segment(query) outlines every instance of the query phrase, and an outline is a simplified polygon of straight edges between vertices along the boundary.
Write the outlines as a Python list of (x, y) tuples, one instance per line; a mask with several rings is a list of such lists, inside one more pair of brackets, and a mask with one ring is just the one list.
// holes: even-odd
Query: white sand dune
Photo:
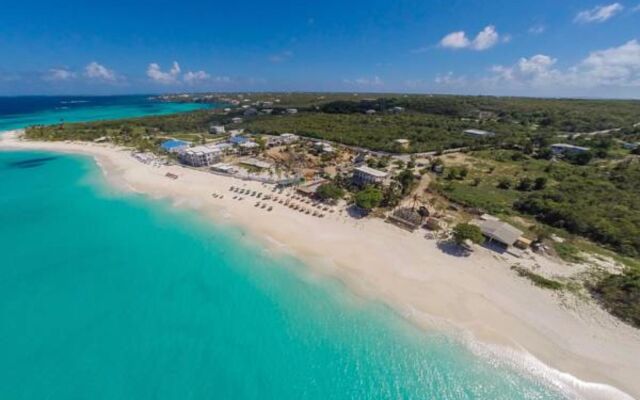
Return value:
[[(356, 220), (334, 213), (322, 219), (299, 213), (277, 204), (271, 212), (253, 206), (257, 200), (253, 196), (238, 202), (228, 190), (231, 185), (241, 186), (264, 192), (271, 190), (258, 183), (241, 181), (176, 166), (154, 167), (135, 161), (126, 150), (99, 144), (30, 142), (20, 140), (18, 131), (0, 138), (0, 149), (38, 149), (91, 155), (98, 161), (110, 182), (125, 190), (134, 190), (154, 197), (171, 199), (177, 204), (196, 209), (220, 223), (230, 223), (243, 227), (275, 251), (290, 251), (318, 271), (340, 279), (357, 295), (383, 301), (423, 329), (448, 329), (467, 339), (473, 351), (492, 356), (497, 355), (547, 380), (580, 398), (599, 399), (628, 399), (640, 396), (640, 331), (619, 322), (594, 305), (578, 303), (570, 308), (552, 293), (535, 287), (509, 269), (510, 264), (484, 249), (477, 250), (470, 257), (457, 257), (443, 252), (434, 241), (428, 240), (418, 233), (411, 234), (376, 219)], [(175, 180), (165, 177), (168, 171), (180, 177)], [(224, 199), (213, 198), (212, 193), (224, 194)]]

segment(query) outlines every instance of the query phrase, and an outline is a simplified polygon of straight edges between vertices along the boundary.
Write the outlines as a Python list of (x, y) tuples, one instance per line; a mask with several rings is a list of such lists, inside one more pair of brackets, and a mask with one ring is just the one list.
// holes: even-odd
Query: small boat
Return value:
[(268, 212), (269, 210), (269, 212), (273, 210), (273, 208), (271, 205), (267, 210)]
[(266, 204), (262, 204), (261, 207), (262, 209), (266, 208)]
[(256, 202), (254, 206), (254, 207), (258, 207), (260, 204), (260, 202)]

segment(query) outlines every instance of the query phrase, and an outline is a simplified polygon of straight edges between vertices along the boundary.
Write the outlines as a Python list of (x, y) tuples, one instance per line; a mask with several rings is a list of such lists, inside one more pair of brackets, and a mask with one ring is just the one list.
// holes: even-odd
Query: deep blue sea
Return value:
[(0, 97), (0, 131), (22, 128), (32, 125), (42, 125), (57, 124), (63, 122), (81, 122), (168, 114), (212, 107), (211, 105), (191, 103), (170, 103), (154, 100), (148, 96), (137, 95), (139, 96), (35, 96), (13, 97)]
[[(356, 298), (335, 281), (311, 274), (308, 268), (295, 259), (271, 253), (252, 242), (241, 230), (204, 221), (194, 213), (137, 195), (116, 192), (105, 183), (101, 173), (91, 158), (50, 153), (0, 152), (0, 400), (37, 399), (323, 399), (430, 399), (544, 400), (564, 398), (539, 381), (490, 358), (478, 356), (452, 337), (418, 330), (381, 304)], [(56, 118), (85, 120), (164, 113), (168, 107), (188, 108), (184, 105), (148, 104), (148, 100), (95, 98), (87, 103), (60, 103), (72, 100), (47, 98), (30, 104), (4, 103), (0, 129), (24, 127), (25, 123), (57, 123)], [(50, 104), (67, 104), (63, 110), (51, 109)]]

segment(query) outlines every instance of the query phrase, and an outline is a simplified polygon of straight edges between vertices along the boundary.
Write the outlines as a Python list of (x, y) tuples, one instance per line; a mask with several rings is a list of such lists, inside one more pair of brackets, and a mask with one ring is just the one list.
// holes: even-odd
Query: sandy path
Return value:
[[(451, 329), (467, 341), (476, 352), (496, 354), (580, 397), (592, 399), (629, 399), (640, 395), (640, 332), (615, 320), (605, 312), (590, 304), (581, 304), (569, 309), (552, 293), (535, 287), (512, 272), (508, 263), (482, 248), (469, 257), (457, 257), (442, 251), (434, 241), (426, 240), (420, 233), (411, 234), (376, 219), (356, 220), (333, 213), (322, 219), (299, 213), (277, 204), (272, 212), (253, 207), (257, 199), (250, 197), (238, 202), (228, 190), (231, 184), (269, 193), (271, 189), (254, 182), (245, 182), (176, 166), (152, 167), (138, 162), (125, 150), (94, 144), (24, 142), (13, 133), (0, 138), (0, 149), (36, 149), (87, 154), (95, 157), (110, 181), (120, 187), (158, 197), (171, 199), (178, 205), (197, 209), (221, 223), (230, 223), (245, 228), (269, 246), (290, 252), (320, 271), (338, 278), (359, 295), (384, 301), (413, 322), (426, 329)], [(164, 176), (168, 171), (180, 176), (176, 181)], [(224, 199), (214, 199), (211, 193), (224, 194)]]

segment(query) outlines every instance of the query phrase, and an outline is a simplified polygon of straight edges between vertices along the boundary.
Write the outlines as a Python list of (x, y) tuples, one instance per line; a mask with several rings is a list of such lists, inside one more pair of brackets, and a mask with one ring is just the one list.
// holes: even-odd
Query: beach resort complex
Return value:
[(448, 2), (426, 1), (212, 2), (194, 0), (179, 4), (14, 2), (3, 6), (0, 38), (0, 400), (127, 399), (339, 400), (366, 399), (493, 400), (640, 400), (640, 24), (640, 5), (629, 2)]

